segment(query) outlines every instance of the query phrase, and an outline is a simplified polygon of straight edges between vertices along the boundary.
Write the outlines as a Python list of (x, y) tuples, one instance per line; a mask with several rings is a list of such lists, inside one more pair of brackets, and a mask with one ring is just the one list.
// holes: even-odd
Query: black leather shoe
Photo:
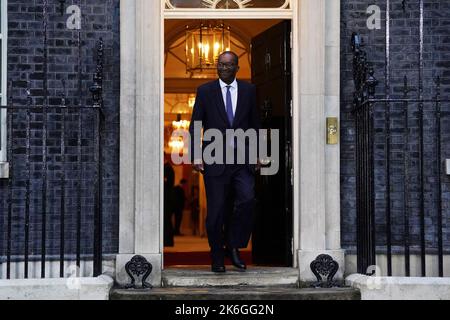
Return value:
[(224, 256), (225, 254), (223, 248), (219, 249), (211, 250), (211, 268), (212, 272), (217, 273), (222, 273), (226, 272), (224, 260)]
[(212, 264), (211, 268), (212, 272), (217, 273), (225, 273), (226, 271), (225, 266), (223, 265), (218, 265)]
[(246, 266), (245, 262), (241, 260), (239, 250), (237, 249), (227, 249), (226, 252), (227, 255), (230, 259), (233, 265), (234, 266), (240, 270), (246, 270)]

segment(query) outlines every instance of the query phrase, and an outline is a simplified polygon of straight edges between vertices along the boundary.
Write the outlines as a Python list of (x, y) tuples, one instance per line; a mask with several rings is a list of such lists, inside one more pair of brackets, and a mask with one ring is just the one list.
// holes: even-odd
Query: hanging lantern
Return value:
[(192, 29), (187, 25), (186, 38), (186, 65), (188, 73), (199, 73), (203, 72), (210, 73), (215, 73), (219, 55), (223, 52), (231, 50), (231, 33), (229, 27), (225, 27), (224, 24), (208, 24), (202, 23), (200, 26)]
[(168, 143), (168, 145), (171, 151), (170, 152), (174, 154), (175, 153), (179, 153), (177, 154), (183, 153), (185, 145), (182, 137), (171, 137)]
[(178, 114), (177, 116), (177, 120), (172, 122), (172, 126), (173, 130), (188, 130), (190, 125), (190, 121), (186, 120), (182, 120), (181, 118), (181, 114)]
[[(185, 152), (185, 144), (184, 140), (182, 136), (176, 136), (172, 135), (169, 140), (168, 145), (171, 151), (169, 152), (173, 153), (182, 154)], [(178, 114), (177, 116), (177, 120), (172, 122), (172, 132), (181, 130), (185, 131), (189, 131), (190, 121), (186, 120), (182, 120), (181, 115), (182, 114)]]

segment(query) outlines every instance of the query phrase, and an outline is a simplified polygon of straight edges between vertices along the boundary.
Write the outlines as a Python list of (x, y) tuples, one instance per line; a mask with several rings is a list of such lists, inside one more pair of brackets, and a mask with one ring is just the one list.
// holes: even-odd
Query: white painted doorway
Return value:
[[(209, 20), (218, 19), (223, 22), (241, 20), (256, 21), (271, 21), (291, 20), (291, 39), (296, 39), (298, 31), (298, 24), (296, 12), (296, 1), (292, 1), (289, 8), (268, 9), (266, 8), (240, 9), (230, 10), (197, 8), (199, 9), (179, 9), (175, 8), (171, 9), (166, 5), (167, 1), (162, 1), (162, 14), (164, 18), (162, 22), (163, 46), (168, 42), (164, 40), (166, 35), (166, 29), (164, 31), (165, 21), (170, 20), (181, 20), (185, 21), (190, 20)], [(292, 247), (293, 263), (291, 267), (296, 266), (298, 248), (296, 245), (298, 242), (298, 227), (293, 227), (292, 234)], [(292, 59), (292, 87), (294, 88), (298, 82), (298, 74), (297, 70), (298, 66), (297, 59)], [(291, 56), (295, 57), (298, 50), (297, 46), (298, 42), (291, 40)], [(292, 106), (297, 105), (298, 99), (298, 92), (292, 89)], [(294, 200), (291, 205), (293, 214), (299, 210), (295, 206), (298, 201), (295, 196), (294, 191)], [(292, 151), (293, 168), (297, 168), (298, 157), (295, 156), (296, 152)], [(298, 217), (294, 214), (292, 218), (292, 222), (293, 226), (298, 226)], [(164, 116), (164, 99), (161, 99), (161, 111)], [(294, 147), (297, 143), (294, 131), (292, 134)], [(300, 180), (294, 176), (293, 183), (293, 188), (295, 189), (295, 183)], [(162, 84), (161, 85), (164, 89), (164, 72), (161, 77)], [(161, 64), (164, 66), (164, 60), (165, 56), (163, 51)], [(164, 249), (164, 240), (162, 240), (162, 252)], [(164, 124), (161, 130), (164, 137)], [(163, 226), (161, 226), (161, 232), (165, 232)], [(297, 116), (293, 109), (293, 116)], [(164, 181), (163, 175), (160, 181)], [(293, 175), (297, 174), (294, 169)], [(171, 28), (176, 24), (172, 23)], [(163, 208), (161, 215), (164, 215)]]
[(327, 253), (338, 261), (341, 267), (338, 277), (342, 276), (344, 265), (344, 254), (340, 244), (340, 162), (339, 145), (326, 146), (326, 116), (339, 117), (340, 99), (339, 95), (340, 57), (340, 0), (292, 0), (289, 9), (245, 9), (233, 10), (189, 9), (165, 10), (165, 1), (131, 0), (120, 0), (121, 32), (120, 178), (119, 252), (116, 262), (116, 273), (119, 284), (128, 279), (123, 266), (136, 254), (146, 257), (154, 266), (153, 285), (160, 285), (163, 248), (162, 222), (163, 218), (163, 157), (161, 151), (163, 147), (164, 89), (164, 19), (202, 19), (206, 17), (213, 19), (262, 19), (266, 18), (292, 20), (293, 94), (293, 156), (294, 180), (293, 227), (294, 267), (299, 268), (299, 278), (306, 281), (315, 279), (308, 265), (320, 254)]

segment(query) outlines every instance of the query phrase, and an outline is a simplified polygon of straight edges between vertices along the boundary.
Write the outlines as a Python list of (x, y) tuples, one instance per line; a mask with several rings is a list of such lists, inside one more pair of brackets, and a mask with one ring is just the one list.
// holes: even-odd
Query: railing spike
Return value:
[(408, 79), (406, 75), (404, 77), (404, 84), (403, 91), (405, 99), (407, 97), (409, 92), (408, 83)]
[(66, 86), (65, 79), (61, 79), (62, 88), (63, 88), (61, 95), (61, 107), (66, 107)]

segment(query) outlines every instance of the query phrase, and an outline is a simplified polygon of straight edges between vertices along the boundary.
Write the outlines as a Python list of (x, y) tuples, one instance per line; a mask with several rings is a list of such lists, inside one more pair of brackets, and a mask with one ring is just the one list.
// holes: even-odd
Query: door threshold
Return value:
[(299, 273), (298, 269), (292, 268), (268, 267), (251, 266), (244, 272), (238, 270), (232, 266), (226, 265), (227, 273), (212, 273), (209, 265), (205, 266), (173, 266), (162, 271), (162, 281), (163, 287), (220, 287), (241, 286), (264, 287), (271, 286), (298, 287), (299, 283)]

